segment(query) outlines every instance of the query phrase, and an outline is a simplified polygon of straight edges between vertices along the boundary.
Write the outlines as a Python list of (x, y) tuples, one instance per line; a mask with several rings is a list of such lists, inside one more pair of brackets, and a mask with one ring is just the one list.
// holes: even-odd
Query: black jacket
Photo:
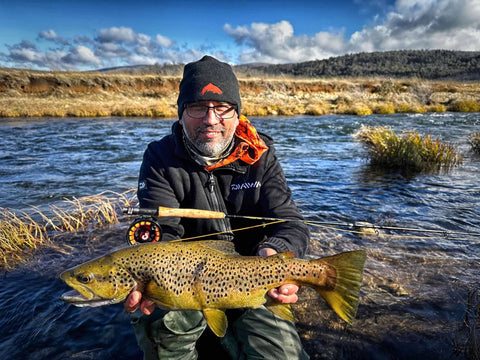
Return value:
[[(157, 141), (150, 143), (144, 155), (139, 177), (138, 199), (141, 207), (148, 208), (166, 207), (177, 208), (189, 208), (219, 211), (227, 214), (303, 220), (291, 197), (291, 192), (288, 186), (282, 169), (275, 154), (272, 139), (265, 135), (260, 135), (269, 148), (257, 162), (251, 166), (240, 160), (208, 172), (191, 158), (183, 142), (182, 127), (177, 120), (172, 127), (172, 133)], [(308, 248), (309, 238), (309, 229), (302, 221), (291, 221), (244, 230), (228, 232), (234, 230), (261, 224), (261, 221), (232, 218), (220, 219), (159, 218), (162, 229), (162, 240), (167, 241), (182, 238), (188, 238), (206, 234), (213, 234), (198, 240), (215, 239), (233, 240), (237, 251), (244, 255), (253, 255), (260, 247), (271, 247), (279, 252), (292, 251), (298, 257), (303, 257)]]

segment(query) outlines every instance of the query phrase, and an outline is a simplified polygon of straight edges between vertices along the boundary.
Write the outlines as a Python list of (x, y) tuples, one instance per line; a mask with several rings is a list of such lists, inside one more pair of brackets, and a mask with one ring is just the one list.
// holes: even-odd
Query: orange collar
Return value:
[(268, 147), (265, 143), (259, 136), (257, 131), (250, 122), (244, 115), (240, 115), (239, 123), (235, 131), (235, 136), (242, 140), (237, 145), (230, 155), (217, 163), (213, 165), (204, 168), (209, 171), (229, 164), (237, 160), (241, 160), (251, 165), (260, 159), (263, 153), (268, 150)]

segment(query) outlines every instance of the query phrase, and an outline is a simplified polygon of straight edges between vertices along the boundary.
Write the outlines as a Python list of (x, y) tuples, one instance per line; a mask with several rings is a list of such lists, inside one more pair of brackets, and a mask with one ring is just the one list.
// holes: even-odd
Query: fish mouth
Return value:
[(88, 298), (76, 290), (72, 290), (64, 293), (60, 298), (61, 300), (72, 304), (78, 307), (97, 307), (101, 306), (108, 305), (120, 302), (119, 300), (113, 299), (104, 299), (97, 296), (90, 290), (83, 288), (91, 293), (91, 297)]

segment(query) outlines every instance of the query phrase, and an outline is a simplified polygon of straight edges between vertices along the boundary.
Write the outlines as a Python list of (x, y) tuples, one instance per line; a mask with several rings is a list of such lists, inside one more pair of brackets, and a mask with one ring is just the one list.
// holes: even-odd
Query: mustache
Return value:
[(195, 133), (198, 134), (202, 132), (209, 131), (216, 131), (224, 133), (225, 132), (225, 128), (224, 127), (220, 125), (214, 126), (207, 125), (203, 125), (195, 129)]

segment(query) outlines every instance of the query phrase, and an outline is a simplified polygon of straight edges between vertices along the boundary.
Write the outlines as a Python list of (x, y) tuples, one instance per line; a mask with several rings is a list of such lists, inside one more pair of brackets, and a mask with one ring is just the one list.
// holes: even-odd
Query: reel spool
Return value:
[(132, 222), (127, 231), (126, 238), (129, 245), (134, 245), (138, 243), (142, 243), (155, 242), (160, 241), (161, 237), (161, 227), (153, 218), (149, 217), (139, 217)]

